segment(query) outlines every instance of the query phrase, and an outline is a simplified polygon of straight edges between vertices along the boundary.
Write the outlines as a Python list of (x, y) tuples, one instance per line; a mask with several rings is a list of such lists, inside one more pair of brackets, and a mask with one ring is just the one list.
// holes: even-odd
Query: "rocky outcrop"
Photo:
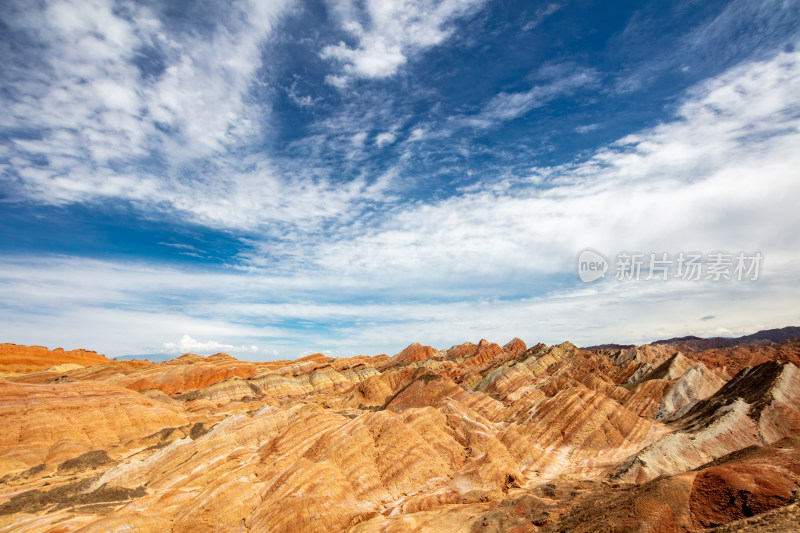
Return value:
[(709, 369), (718, 370), (728, 378), (732, 377), (746, 367), (753, 367), (769, 361), (790, 362), (800, 368), (800, 350), (798, 350), (798, 339), (793, 341), (784, 341), (774, 344), (762, 346), (736, 346), (725, 348), (711, 349), (685, 353), (690, 359), (704, 363)]
[(800, 442), (796, 439), (790, 439), (773, 446), (748, 448), (701, 470), (694, 479), (689, 504), (694, 527), (698, 529), (718, 526), (770, 511), (794, 502), (800, 488)]
[[(627, 486), (605, 485), (589, 492), (571, 490), (570, 507), (552, 510), (544, 531), (574, 531), (578, 532), (611, 531), (655, 532), (698, 531), (727, 524), (731, 526), (720, 531), (795, 531), (797, 522), (785, 517), (797, 516), (796, 503), (800, 486), (800, 442), (796, 438), (783, 440), (771, 446), (753, 446), (723, 457), (698, 469), (673, 476), (665, 476), (639, 485)], [(547, 494), (551, 498), (558, 499), (566, 497), (558, 491), (559, 486), (575, 487), (575, 483), (559, 482), (552, 484)], [(760, 519), (746, 519), (760, 514)], [(770, 529), (770, 524), (779, 524), (775, 529)]]
[(95, 352), (81, 349), (66, 351), (61, 348), (50, 350), (41, 346), (26, 346), (6, 343), (0, 345), (0, 378), (46, 370), (55, 367), (57, 371), (73, 370), (77, 368), (98, 364), (108, 363), (109, 359)]
[(192, 354), (188, 354), (158, 366), (153, 365), (141, 371), (130, 374), (125, 378), (114, 380), (133, 390), (159, 389), (169, 396), (178, 395), (203, 388), (233, 377), (247, 378), (252, 376), (258, 372), (256, 365), (239, 361), (225, 354), (218, 354), (207, 357), (203, 357)]
[(771, 361), (753, 368), (745, 368), (710, 398), (699, 402), (672, 424), (677, 430), (649, 446), (626, 461), (614, 475), (620, 479), (641, 482), (666, 474), (670, 475), (689, 470), (747, 446), (774, 443), (782, 438), (800, 434), (800, 372), (793, 364)]
[(58, 463), (90, 451), (123, 444), (156, 432), (162, 428), (186, 425), (188, 419), (181, 411), (124, 388), (101, 382), (73, 382), (48, 385), (19, 384), (0, 380), (0, 418), (3, 422), (3, 429), (0, 433), (0, 475), (41, 464)]
[(424, 346), (417, 342), (410, 345), (397, 354), (390, 360), (389, 364), (393, 364), (412, 363), (429, 359), (434, 356), (437, 352), (435, 349), (429, 346)]
[(662, 398), (654, 415), (655, 420), (666, 421), (679, 418), (700, 401), (710, 397), (726, 384), (724, 379), (711, 371), (701, 363), (695, 363), (687, 368), (683, 373), (673, 380), (673, 384)]

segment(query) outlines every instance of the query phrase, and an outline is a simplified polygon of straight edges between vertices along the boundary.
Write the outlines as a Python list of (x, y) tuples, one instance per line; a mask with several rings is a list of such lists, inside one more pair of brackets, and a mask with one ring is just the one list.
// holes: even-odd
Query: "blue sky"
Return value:
[[(400, 1), (145, 2), (78, 0), (3, 3), (0, 24), (0, 341), (98, 350), (109, 355), (226, 351), (248, 360), (287, 358), (320, 350), (333, 355), (395, 353), (415, 340), (442, 348), (469, 340), (596, 343), (639, 342), (677, 335), (732, 335), (800, 323), (800, 210), (800, 1), (530, 2), (466, 0)], [(588, 246), (613, 258), (620, 252), (762, 252), (764, 261), (758, 281), (660, 280), (580, 282), (575, 259)]]

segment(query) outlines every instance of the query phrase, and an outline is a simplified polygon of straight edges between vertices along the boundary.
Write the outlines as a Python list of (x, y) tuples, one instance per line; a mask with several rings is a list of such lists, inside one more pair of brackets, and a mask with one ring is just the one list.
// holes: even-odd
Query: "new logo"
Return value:
[(578, 254), (577, 269), (579, 278), (585, 283), (590, 283), (605, 276), (609, 268), (609, 263), (605, 256), (598, 251), (591, 248), (585, 248)]

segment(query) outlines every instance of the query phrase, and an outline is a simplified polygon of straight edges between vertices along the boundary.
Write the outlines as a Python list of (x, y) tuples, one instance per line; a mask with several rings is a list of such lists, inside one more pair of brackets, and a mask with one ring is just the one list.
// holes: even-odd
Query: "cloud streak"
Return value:
[(532, 110), (543, 106), (554, 99), (568, 95), (583, 87), (590, 86), (597, 83), (597, 74), (591, 70), (579, 69), (575, 72), (564, 75), (562, 69), (558, 69), (555, 79), (548, 83), (541, 85), (537, 85), (526, 91), (516, 92), (501, 92), (489, 101), (480, 112), (475, 115), (455, 120), (467, 126), (478, 128), (487, 128), (523, 116)]

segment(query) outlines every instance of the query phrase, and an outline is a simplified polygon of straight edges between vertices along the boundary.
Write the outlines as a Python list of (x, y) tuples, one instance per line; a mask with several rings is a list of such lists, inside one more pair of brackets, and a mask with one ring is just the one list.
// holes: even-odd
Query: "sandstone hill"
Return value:
[(0, 345), (0, 379), (52, 368), (55, 372), (109, 362), (108, 358), (93, 351), (79, 350), (64, 351), (61, 347), (51, 351), (41, 346), (26, 346), (6, 343)]
[(317, 353), (294, 361), (251, 363), (221, 353), (206, 357), (188, 354), (163, 363), (111, 360), (95, 353), (0, 344), (0, 531), (39, 532), (246, 532), (383, 532), (690, 531), (786, 531), (800, 518), (800, 343), (796, 339), (767, 344), (691, 350), (668, 344), (584, 351), (571, 344), (528, 346), (518, 338), (502, 346), (485, 340), (441, 349), (414, 343), (395, 355), (332, 358)]

